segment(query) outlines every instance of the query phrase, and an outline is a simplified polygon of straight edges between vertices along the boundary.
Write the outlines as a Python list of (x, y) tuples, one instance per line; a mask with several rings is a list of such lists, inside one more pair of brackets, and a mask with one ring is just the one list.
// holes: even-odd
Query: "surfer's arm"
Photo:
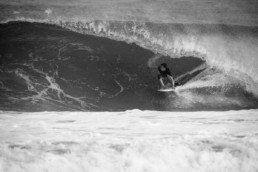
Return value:
[(172, 77), (171, 71), (167, 68), (166, 72), (167, 74), (168, 75)]
[(161, 65), (160, 67), (159, 65), (158, 70), (161, 74), (162, 73), (161, 69)]

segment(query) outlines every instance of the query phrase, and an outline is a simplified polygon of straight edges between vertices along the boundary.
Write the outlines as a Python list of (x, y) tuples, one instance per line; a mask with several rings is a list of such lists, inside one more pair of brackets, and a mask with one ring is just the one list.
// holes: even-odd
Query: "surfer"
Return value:
[(158, 76), (158, 78), (162, 86), (163, 89), (165, 87), (164, 80), (164, 79), (168, 78), (169, 82), (170, 81), (172, 88), (174, 88), (174, 80), (169, 69), (170, 68), (168, 68), (166, 63), (162, 63), (158, 68), (158, 70), (160, 73)]

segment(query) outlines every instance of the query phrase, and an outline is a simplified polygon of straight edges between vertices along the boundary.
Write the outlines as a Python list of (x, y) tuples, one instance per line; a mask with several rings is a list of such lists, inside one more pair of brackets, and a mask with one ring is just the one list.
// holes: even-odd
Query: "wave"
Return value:
[(239, 75), (241, 73), (250, 77), (256, 82), (258, 81), (257, 70), (258, 63), (257, 58), (258, 51), (256, 47), (258, 44), (258, 27), (224, 25), (178, 24), (160, 24), (150, 23), (128, 22), (121, 22), (113, 21), (109, 22), (105, 21), (96, 21), (90, 22), (72, 21), (65, 22), (61, 20), (57, 22), (60, 26), (82, 33), (91, 33), (112, 38), (113, 39), (136, 43), (141, 46), (162, 54), (169, 55), (173, 58), (178, 58), (184, 56), (193, 56), (205, 59), (208, 65), (222, 70), (226, 73), (233, 72), (234, 75)]
[[(56, 91), (57, 95), (49, 99), (56, 105), (56, 103), (63, 104), (63, 99), (73, 102), (73, 106), (69, 106), (71, 111), (72, 109), (83, 110), (96, 110), (99, 105), (95, 103), (102, 97), (107, 99), (101, 109), (118, 110), (131, 108), (167, 110), (218, 109), (228, 109), (257, 108), (258, 85), (256, 51), (255, 47), (258, 43), (257, 27), (225, 25), (177, 24), (165, 24), (115, 21), (67, 21), (63, 20), (49, 21), (44, 20), (40, 21), (20, 19), (24, 22), (16, 23), (8, 22), (2, 26), (9, 26), (15, 32), (19, 32), (13, 28), (20, 26), (26, 34), (24, 38), (19, 36), (20, 40), (28, 37), (37, 41), (42, 41), (42, 36), (46, 36), (43, 46), (45, 46), (44, 51), (58, 51), (57, 55), (53, 54), (48, 54), (55, 57), (52, 61), (60, 60), (64, 63), (71, 60), (77, 55), (79, 50), (87, 51), (89, 57), (91, 57), (91, 62), (101, 58), (99, 54), (93, 54), (96, 50), (96, 46), (105, 46), (99, 49), (97, 53), (110, 51), (110, 48), (105, 45), (106, 39), (100, 37), (106, 37), (117, 41), (108, 43), (113, 46), (112, 51), (117, 51), (115, 47), (121, 44), (125, 47), (124, 51), (128, 51), (135, 48), (136, 44), (145, 49), (138, 49), (132, 54), (119, 58), (126, 66), (112, 66), (117, 68), (116, 72), (112, 74), (117, 76), (111, 77), (113, 81), (108, 90), (114, 93), (109, 94), (101, 89), (101, 84), (93, 88), (91, 84), (84, 82), (84, 86), (88, 84), (88, 87), (98, 92), (99, 96), (75, 96), (74, 90), (67, 93), (60, 82), (60, 75), (47, 72), (42, 69), (47, 67), (41, 64), (41, 69), (35, 67), (35, 59), (42, 62), (45, 57), (37, 57), (31, 52), (34, 59), (34, 62), (26, 63), (26, 67), (43, 76), (50, 86), (44, 89), (37, 90), (37, 96), (46, 95), (46, 92)], [(139, 73), (134, 74), (124, 70), (129, 64), (148, 68), (144, 73), (150, 73), (153, 78), (146, 83), (142, 83), (138, 80), (135, 85), (151, 84), (147, 87), (153, 88), (143, 95), (144, 90), (138, 90), (142, 99), (150, 99), (151, 103), (144, 107), (140, 107), (140, 105), (128, 106), (122, 107), (120, 103), (117, 109), (117, 100), (113, 102), (109, 99), (115, 99), (122, 95), (124, 104), (131, 104), (124, 100), (134, 100), (137, 96), (129, 99), (125, 93), (129, 89), (124, 87), (124, 82), (120, 79), (118, 75), (122, 75), (131, 81), (139, 77)], [(154, 93), (157, 86), (157, 81), (155, 81), (155, 67), (162, 61), (170, 63), (175, 69), (178, 64), (175, 75), (177, 81), (184, 85), (178, 87), (177, 96), (171, 95), (162, 96)], [(25, 80), (28, 87), (33, 88), (30, 84), (36, 81), (31, 81), (30, 77), (25, 78), (24, 69), (16, 71), (16, 75)], [(191, 59), (192, 57), (199, 58), (199, 62), (195, 61), (195, 65), (190, 68), (184, 65), (186, 56)], [(95, 63), (95, 68), (102, 68), (109, 72), (110, 68), (105, 64), (99, 64)], [(92, 40), (91, 43), (82, 41), (78, 43), (79, 37), (83, 37)], [(32, 36), (23, 29), (25, 28), (34, 30), (34, 35)], [(83, 61), (77, 60), (75, 66), (73, 66), (74, 70), (80, 68), (78, 64)], [(51, 68), (56, 73), (61, 73), (57, 66)], [(141, 59), (136, 63), (137, 59), (130, 59), (131, 56), (136, 56)], [(55, 40), (57, 45), (48, 45), (51, 41)], [(61, 80), (69, 81), (64, 76)], [(141, 80), (145, 82), (146, 74)], [(52, 34), (43, 34), (43, 32), (48, 32)], [(63, 27), (63, 30), (54, 25)], [(51, 25), (40, 24), (38, 23), (46, 23)], [(99, 36), (94, 38), (89, 35)], [(204, 61), (204, 65), (198, 66)], [(131, 43), (125, 45), (123, 42)], [(143, 55), (138, 53), (144, 51)], [(1, 83), (4, 89), (5, 84)], [(30, 21), (30, 24), (26, 22), (23, 21)], [(103, 83), (105, 85), (108, 80)], [(121, 96), (119, 100), (121, 103)], [(71, 41), (72, 38), (76, 39)]]
[[(84, 21), (76, 19), (70, 20), (65, 20), (61, 19), (56, 21), (40, 20), (40, 22), (54, 24), (80, 33), (101, 36), (130, 43), (135, 43), (140, 46), (151, 50), (151, 51), (165, 55), (168, 55), (172, 58), (178, 58), (188, 56), (192, 56), (200, 58), (206, 61), (209, 66), (222, 70), (226, 74), (234, 76), (237, 78), (242, 78), (243, 82), (247, 83), (246, 86), (248, 90), (258, 96), (257, 88), (258, 78), (258, 64), (257, 57), (258, 51), (256, 48), (258, 44), (258, 27), (254, 26), (223, 25), (215, 24), (169, 24), (161, 24), (157, 23), (126, 21), (128, 22), (114, 21)], [(39, 20), (26, 19), (22, 18), (17, 20), (24, 20), (33, 22)]]

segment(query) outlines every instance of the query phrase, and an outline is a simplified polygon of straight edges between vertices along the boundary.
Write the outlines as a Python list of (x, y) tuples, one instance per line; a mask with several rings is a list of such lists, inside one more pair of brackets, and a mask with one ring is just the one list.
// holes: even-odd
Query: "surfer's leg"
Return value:
[(165, 86), (163, 80), (163, 78), (161, 76), (159, 80), (163, 88)]
[(163, 77), (162, 77), (159, 73), (158, 78), (160, 82), (162, 87), (164, 87)]
[(168, 77), (172, 85), (172, 88), (176, 87), (175, 86), (173, 77), (169, 75)]

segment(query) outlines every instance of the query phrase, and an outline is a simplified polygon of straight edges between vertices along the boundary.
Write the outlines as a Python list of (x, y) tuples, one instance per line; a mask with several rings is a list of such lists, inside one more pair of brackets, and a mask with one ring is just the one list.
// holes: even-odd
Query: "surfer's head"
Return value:
[(166, 71), (167, 68), (167, 64), (166, 63), (162, 63), (160, 66), (160, 68), (162, 71)]
[(161, 66), (165, 66), (163, 67), (167, 68), (167, 64), (166, 63), (162, 63)]

